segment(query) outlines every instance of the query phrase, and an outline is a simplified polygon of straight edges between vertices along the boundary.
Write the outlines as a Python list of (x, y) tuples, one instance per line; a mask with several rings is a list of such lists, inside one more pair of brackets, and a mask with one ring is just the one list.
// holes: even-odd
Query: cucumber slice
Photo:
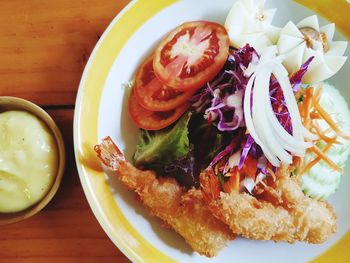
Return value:
[[(327, 164), (322, 161), (320, 161), (307, 172), (302, 178), (302, 188), (305, 194), (315, 199), (325, 199), (334, 193), (339, 187), (342, 174), (331, 169)], [(349, 134), (350, 132), (350, 113), (346, 102), (337, 89), (328, 83), (324, 83), (324, 90), (321, 98), (320, 103), (338, 124), (343, 131)], [(327, 153), (327, 156), (340, 167), (344, 168), (350, 152), (350, 142), (339, 137), (340, 144), (334, 144)], [(310, 153), (305, 156), (305, 163), (307, 163), (315, 158), (314, 154)], [(322, 130), (326, 130), (328, 128), (328, 124), (322, 120), (318, 122)], [(317, 145), (322, 151), (325, 146), (324, 142), (320, 141)], [(331, 137), (335, 134), (331, 132), (326, 135)]]
[(308, 196), (315, 199), (319, 200), (323, 200), (327, 198), (331, 195), (335, 193), (339, 186), (340, 179), (340, 175), (336, 177), (331, 177), (334, 179), (332, 183), (324, 183), (320, 181), (316, 180), (318, 179), (313, 177), (303, 175), (305, 176), (302, 177), (303, 189), (304, 193)]

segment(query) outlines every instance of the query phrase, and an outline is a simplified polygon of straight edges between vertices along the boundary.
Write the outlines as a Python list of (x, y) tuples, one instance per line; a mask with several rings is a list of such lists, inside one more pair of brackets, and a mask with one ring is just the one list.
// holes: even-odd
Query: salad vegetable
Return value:
[[(336, 191), (340, 184), (340, 180), (342, 172), (334, 170), (322, 160), (316, 163), (305, 172), (302, 177), (302, 186), (303, 190), (307, 195), (317, 199), (325, 199), (327, 198)], [(328, 83), (324, 83), (323, 88), (323, 92), (320, 101), (321, 106), (327, 109), (328, 112), (338, 124), (341, 129), (350, 134), (350, 114), (346, 102), (337, 89)], [(337, 144), (333, 144), (329, 147), (327, 142), (323, 140), (318, 142), (317, 146), (321, 151), (325, 152), (330, 159), (340, 168), (344, 168), (350, 151), (350, 142), (340, 137), (336, 139), (340, 142)], [(324, 133), (323, 139), (332, 138), (335, 134), (333, 130), (329, 130), (329, 125), (322, 119), (315, 120), (315, 122), (319, 130), (328, 132)], [(304, 163), (308, 164), (318, 156), (311, 152), (306, 155)]]
[(314, 57), (314, 60), (305, 76), (304, 81), (306, 83), (314, 83), (326, 80), (336, 74), (345, 63), (346, 59), (343, 55), (347, 46), (347, 41), (332, 41), (335, 30), (335, 24), (330, 24), (320, 27), (317, 16), (313, 15), (302, 20), (296, 25), (290, 21), (281, 31), (277, 45), (279, 53), (280, 54), (285, 56), (283, 63), (287, 70), (290, 72), (297, 70), (309, 57)]
[(146, 109), (139, 104), (134, 87), (131, 92), (130, 97), (128, 103), (128, 111), (131, 118), (138, 127), (142, 129), (149, 130), (159, 130), (167, 127), (172, 124), (188, 109), (189, 105), (186, 103), (183, 104), (174, 109), (167, 111), (151, 111)]
[(216, 128), (208, 123), (201, 114), (189, 112), (182, 116), (172, 128), (159, 131), (151, 131), (141, 130), (139, 138), (139, 143), (136, 147), (136, 151), (133, 158), (136, 166), (142, 168), (150, 169), (155, 171), (159, 174), (165, 176), (174, 176), (183, 186), (198, 186), (198, 177), (202, 169), (204, 169), (208, 166), (227, 143), (238, 137), (236, 133), (218, 133)]
[(258, 51), (259, 55), (263, 50), (263, 49), (276, 43), (278, 39), (280, 28), (276, 27), (271, 24), (277, 9), (264, 9), (265, 1), (263, 0), (238, 0), (233, 5), (226, 19), (225, 26), (229, 34), (231, 43), (233, 47), (238, 49), (248, 44)]
[[(139, 68), (129, 103), (129, 112), (134, 121), (142, 130), (134, 158), (134, 162), (137, 167), (156, 171), (159, 175), (176, 177), (184, 186), (198, 186), (199, 173), (208, 167), (214, 169), (223, 190), (246, 191), (253, 195), (263, 193), (272, 181), (276, 181), (276, 173), (280, 167), (290, 167), (296, 177), (303, 176), (303, 191), (313, 198), (325, 198), (338, 186), (343, 164), (331, 154), (338, 147), (343, 153), (341, 160), (345, 162), (349, 152), (343, 150), (349, 137), (332, 112), (327, 112), (321, 102), (321, 90), (314, 87), (311, 81), (320, 81), (319, 75), (330, 77), (328, 61), (339, 61), (347, 46), (342, 42), (331, 42), (335, 28), (331, 24), (320, 28), (316, 17), (312, 16), (295, 25), (290, 21), (281, 31), (271, 24), (275, 10), (264, 10), (264, 1), (252, 0), (237, 0), (233, 6), (226, 20), (225, 27), (215, 23), (202, 21), (184, 23), (169, 33)], [(315, 175), (315, 170), (326, 166), (330, 173), (338, 173), (333, 179), (324, 180), (325, 175)], [(325, 123), (332, 134), (325, 132)], [(323, 182), (329, 183), (328, 187), (322, 186)], [(233, 47), (229, 47), (229, 36)]]
[(229, 47), (229, 38), (226, 29), (221, 25), (217, 23), (205, 21), (194, 21), (185, 23), (171, 31), (161, 42), (156, 49), (153, 65), (156, 76), (164, 83), (178, 90), (185, 91), (197, 90), (203, 86), (206, 82), (211, 80), (221, 69), (227, 59)]
[(188, 135), (188, 123), (192, 114), (188, 113), (183, 115), (179, 121), (175, 125), (169, 129), (164, 130), (160, 131), (153, 131), (141, 130), (139, 138), (139, 143), (136, 148), (136, 151), (133, 158), (136, 166), (145, 165), (149, 163), (159, 163), (166, 164), (183, 157), (189, 153), (190, 149), (190, 145)]
[(147, 130), (158, 130), (167, 127), (176, 121), (189, 107), (188, 99), (208, 81), (212, 79), (221, 69), (227, 58), (229, 47), (229, 39), (225, 28), (221, 25), (216, 23), (205, 21), (196, 21), (183, 24), (176, 28), (165, 37), (155, 50), (153, 55), (149, 56), (141, 65), (137, 71), (136, 76), (129, 101), (129, 113), (135, 124), (140, 128)]
[[(284, 164), (292, 164), (292, 154), (303, 157), (307, 148), (311, 146), (309, 143), (304, 142), (303, 128), (293, 91), (286, 71), (282, 65), (280, 60), (274, 56), (276, 51), (274, 48), (267, 48), (256, 65), (251, 64), (245, 73), (251, 75), (245, 91), (244, 104), (244, 111), (247, 128), (255, 141), (262, 149), (266, 157), (274, 167), (280, 166), (280, 161)], [(278, 120), (271, 104), (269, 91), (270, 85), (271, 73), (275, 77), (281, 88), (286, 108), (290, 118), (292, 127), (290, 135)], [(250, 68), (255, 66), (255, 69)]]
[(217, 120), (217, 127), (219, 131), (233, 131), (240, 127), (243, 123), (243, 100), (244, 90), (248, 80), (244, 75), (244, 70), (252, 60), (257, 60), (258, 56), (255, 50), (248, 45), (237, 51), (231, 51), (227, 61), (221, 72), (210, 82), (204, 87), (200, 93), (192, 97), (193, 105), (197, 112), (203, 112), (206, 119), (211, 123)]
[(308, 17), (296, 25), (290, 22), (281, 30), (271, 24), (275, 10), (264, 10), (264, 0), (237, 0), (230, 11), (224, 27), (216, 23), (205, 21), (187, 22), (172, 30), (141, 65), (137, 71), (129, 102), (129, 112), (132, 119), (141, 130), (139, 143), (133, 157), (134, 165), (129, 163), (110, 137), (105, 138), (101, 144), (95, 146), (96, 153), (106, 166), (119, 173), (121, 181), (140, 196), (141, 201), (156, 215), (177, 231), (199, 253), (212, 256), (237, 234), (252, 239), (291, 242), (299, 241), (318, 244), (328, 239), (336, 230), (336, 216), (331, 205), (317, 199), (325, 199), (338, 188), (345, 164), (350, 152), (350, 113), (345, 101), (337, 90), (330, 85), (320, 82), (334, 75), (341, 67), (347, 58), (343, 56), (347, 44), (343, 42), (332, 42), (334, 25), (319, 27), (317, 16)]
[(188, 99), (193, 95), (193, 92), (181, 92), (165, 85), (155, 76), (153, 68), (153, 60), (154, 56), (150, 55), (143, 63), (139, 68), (135, 78), (134, 88), (137, 101), (144, 108), (150, 111), (169, 111), (174, 109), (186, 103)]

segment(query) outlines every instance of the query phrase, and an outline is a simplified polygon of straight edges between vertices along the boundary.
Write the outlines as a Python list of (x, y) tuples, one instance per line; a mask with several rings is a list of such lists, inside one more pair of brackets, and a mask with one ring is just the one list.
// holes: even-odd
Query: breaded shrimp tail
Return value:
[(282, 241), (292, 243), (299, 241), (303, 241), (316, 244), (325, 242), (336, 230), (336, 217), (332, 208), (328, 203), (311, 199), (303, 194), (297, 179), (291, 177), (286, 173), (280, 172), (276, 183), (275, 193), (276, 197), (274, 201), (268, 200), (258, 199), (246, 193), (231, 192), (230, 194), (221, 192), (219, 186), (216, 186), (219, 182), (213, 170), (208, 168), (200, 174), (200, 181), (202, 190), (209, 208), (216, 217), (229, 226), (233, 233), (250, 239)]
[(200, 254), (212, 257), (216, 255), (222, 248), (226, 246), (228, 241), (234, 238), (233, 234), (226, 225), (214, 217), (205, 204), (201, 190), (190, 190), (186, 192), (184, 188), (180, 187), (174, 178), (157, 178), (153, 171), (143, 171), (136, 168), (126, 160), (124, 156), (113, 142), (110, 137), (106, 137), (100, 145), (94, 146), (98, 156), (107, 167), (119, 174), (119, 179), (129, 188), (133, 190), (139, 195), (141, 200), (150, 210), (152, 214), (162, 219), (184, 238), (191, 247)]

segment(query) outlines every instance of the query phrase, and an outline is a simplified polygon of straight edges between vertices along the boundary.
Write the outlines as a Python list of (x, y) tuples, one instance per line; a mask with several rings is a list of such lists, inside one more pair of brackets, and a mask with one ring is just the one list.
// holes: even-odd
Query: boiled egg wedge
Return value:
[(257, 50), (260, 55), (263, 49), (276, 43), (278, 39), (280, 28), (270, 25), (277, 9), (264, 9), (265, 0), (238, 0), (233, 5), (226, 19), (225, 26), (229, 34), (231, 45), (236, 48), (240, 48), (248, 43)]
[(306, 74), (303, 79), (303, 83), (317, 83), (325, 80), (331, 77), (339, 71), (346, 61), (347, 57), (343, 55), (347, 47), (347, 41), (332, 41), (335, 30), (335, 24), (328, 24), (322, 27), (319, 26), (319, 22), (317, 16), (313, 15), (302, 20), (296, 25), (291, 21), (281, 30), (277, 45), (279, 55), (283, 55), (284, 57), (283, 64), (287, 69), (290, 74), (297, 71), (304, 62), (309, 58), (313, 56), (314, 58)]

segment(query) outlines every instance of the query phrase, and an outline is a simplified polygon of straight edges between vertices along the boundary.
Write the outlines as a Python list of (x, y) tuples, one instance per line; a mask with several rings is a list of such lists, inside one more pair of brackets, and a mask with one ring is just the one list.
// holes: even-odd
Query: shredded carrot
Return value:
[(262, 179), (260, 182), (265, 188), (269, 188), (268, 187), (264, 182)]
[(343, 133), (345, 132), (340, 132), (338, 135), (343, 138), (347, 140), (350, 140), (350, 135)]
[(243, 166), (243, 170), (246, 175), (254, 179), (254, 181), (256, 176), (257, 170), (257, 160), (256, 160), (252, 158), (248, 155), (248, 156), (245, 161)]
[(234, 186), (234, 190), (237, 192), (239, 192), (240, 178), (240, 174), (237, 170), (235, 177)]
[(238, 170), (236, 170), (223, 185), (223, 190), (227, 193), (235, 192), (239, 192), (240, 174)]
[(317, 103), (319, 103), (319, 101), (320, 101), (323, 90), (323, 86), (324, 85), (320, 84), (317, 89), (316, 89), (313, 97), (313, 101)]
[(276, 182), (276, 176), (272, 169), (271, 168), (267, 168), (268, 173), (272, 176), (274, 182), (275, 180)]
[(330, 116), (319, 103), (317, 103), (313, 105), (315, 108), (322, 117), (335, 132), (341, 137), (345, 139), (350, 140), (350, 136), (344, 133), (340, 130), (338, 126)]
[(334, 142), (334, 138), (329, 137), (325, 135), (325, 132), (321, 130), (321, 129), (317, 123), (313, 123), (312, 126), (316, 131), (318, 136), (327, 143), (338, 144), (340, 144), (340, 142), (335, 140)]
[(310, 149), (324, 161), (333, 169), (339, 172), (342, 172), (342, 168), (341, 168), (338, 166), (321, 151), (318, 147), (314, 146), (313, 145)]
[(322, 132), (326, 134), (332, 132), (333, 130), (333, 129), (329, 127), (330, 128), (328, 128)]
[(229, 172), (228, 172), (224, 174), (225, 177), (229, 177), (233, 176), (233, 173)]
[(303, 167), (303, 161), (304, 161), (302, 157), (296, 156), (295, 158), (294, 156), (293, 164), (296, 169), (297, 167), (298, 172), (297, 176), (301, 175), (302, 165)]
[(315, 111), (311, 111), (310, 114), (310, 118), (314, 120), (315, 119), (321, 119), (322, 118), (319, 113), (318, 113)]
[(329, 115), (323, 108), (319, 103), (314, 103), (314, 106), (317, 111), (320, 115), (328, 124), (332, 129), (338, 133), (339, 131), (339, 129), (337, 125)]
[(298, 109), (301, 116), (302, 118), (306, 117), (304, 115), (303, 107), (303, 104), (301, 103), (302, 104), (298, 104)]
[(220, 195), (220, 182), (218, 176), (217, 176), (213, 173), (208, 175), (207, 187), (206, 191), (208, 192), (210, 198), (213, 199), (217, 199)]
[[(321, 157), (318, 156), (305, 166), (301, 172), (300, 173), (301, 175), (307, 172), (308, 171), (316, 164), (321, 160)], [(323, 151), (325, 153), (327, 153), (331, 147), (332, 145), (332, 143), (328, 143), (325, 147)], [(334, 139), (335, 141), (335, 138)]]
[(302, 168), (304, 161), (305, 160), (301, 157), (299, 157), (298, 170), (298, 174), (299, 172), (298, 177), (301, 173)]
[(313, 98), (313, 106), (314, 108), (317, 112), (328, 124), (339, 136), (345, 139), (350, 140), (350, 136), (346, 134), (341, 131), (338, 125), (326, 111), (320, 104), (319, 101), (321, 96), (322, 88), (321, 86), (316, 90), (315, 95)]
[[(307, 89), (303, 95), (305, 96), (301, 104), (298, 105), (303, 124), (307, 128), (313, 133), (318, 136), (321, 140), (325, 141), (327, 144), (323, 151), (322, 151), (314, 145), (306, 151), (315, 153), (317, 157), (309, 163), (302, 169), (303, 163), (303, 158), (296, 157), (294, 163), (295, 167), (298, 167), (298, 176), (305, 173), (321, 160), (322, 160), (333, 169), (340, 172), (342, 171), (341, 167), (337, 166), (325, 153), (330, 149), (333, 144), (337, 144), (341, 143), (337, 140), (337, 136), (350, 140), (350, 136), (346, 134), (341, 131), (339, 126), (326, 111), (320, 104), (320, 102), (323, 90), (323, 86), (321, 83), (316, 89), (312, 88)], [(313, 120), (322, 119), (330, 126), (326, 131), (322, 131), (319, 125)], [(325, 135), (330, 132), (333, 131), (338, 135), (333, 138)]]
[(307, 89), (305, 93), (305, 97), (302, 104), (303, 106), (303, 114), (304, 118), (303, 120), (303, 124), (306, 125), (309, 123), (309, 119), (310, 111), (312, 105), (312, 101), (314, 90), (314, 88), (312, 87), (308, 89)]
[[(320, 139), (319, 138), (319, 136), (317, 132), (313, 130), (316, 130), (314, 129), (313, 128), (312, 126), (310, 130), (309, 128), (308, 130), (311, 134), (316, 136), (318, 138), (316, 140)], [(314, 141), (312, 140), (308, 140), (309, 141)], [(307, 137), (306, 139), (307, 141)]]

